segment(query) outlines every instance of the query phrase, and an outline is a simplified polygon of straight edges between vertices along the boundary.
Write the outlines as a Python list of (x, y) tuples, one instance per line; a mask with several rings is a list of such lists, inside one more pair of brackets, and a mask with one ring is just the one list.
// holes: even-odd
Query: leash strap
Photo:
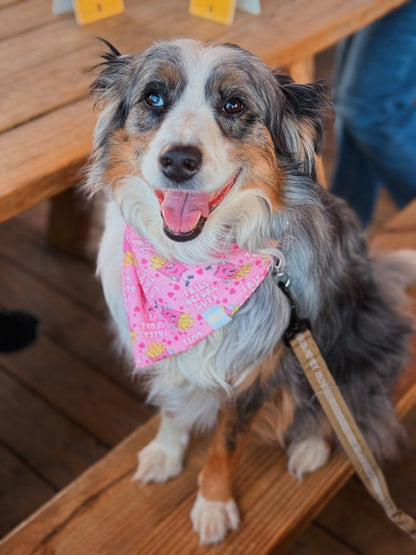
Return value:
[(383, 474), (358, 427), (339, 390), (309, 330), (305, 330), (298, 333), (288, 341), (320, 403), (348, 457), (369, 492), (381, 505), (389, 518), (400, 528), (409, 533), (412, 539), (416, 539), (416, 521), (397, 507), (391, 497)]
[(397, 507), (391, 497), (383, 474), (358, 427), (337, 386), (327, 366), (311, 333), (309, 322), (298, 318), (296, 311), (296, 306), (289, 290), (290, 280), (278, 282), (279, 286), (288, 299), (291, 310), (291, 314), (289, 326), (284, 336), (285, 343), (291, 347), (335, 432), (349, 459), (368, 491), (383, 508), (389, 518), (400, 528), (409, 534), (415, 541), (416, 537), (416, 521)]

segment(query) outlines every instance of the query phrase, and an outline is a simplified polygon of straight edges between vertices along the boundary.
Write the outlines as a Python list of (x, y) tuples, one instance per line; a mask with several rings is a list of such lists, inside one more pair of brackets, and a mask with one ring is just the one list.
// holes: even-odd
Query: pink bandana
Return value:
[(137, 236), (127, 225), (124, 236), (123, 294), (129, 323), (136, 367), (142, 368), (162, 359), (187, 350), (214, 331), (229, 323), (236, 312), (260, 284), (268, 273), (272, 260), (271, 256), (254, 254), (240, 249), (235, 245), (231, 249), (226, 261), (204, 265), (187, 265), (159, 256), (150, 242)]

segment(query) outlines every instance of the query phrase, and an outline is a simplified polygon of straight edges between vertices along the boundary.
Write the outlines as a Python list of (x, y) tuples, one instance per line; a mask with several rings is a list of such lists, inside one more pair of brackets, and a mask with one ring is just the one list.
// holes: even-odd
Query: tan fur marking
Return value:
[(227, 502), (233, 498), (232, 491), (232, 478), (238, 462), (243, 443), (244, 442), (240, 441), (237, 449), (231, 452), (226, 448), (227, 428), (230, 422), (234, 417), (234, 410), (231, 408), (220, 412), (217, 429), (211, 446), (208, 453), (205, 465), (199, 476), (198, 480), (200, 492), (204, 498), (210, 501)]
[(283, 438), (286, 431), (293, 422), (295, 407), (294, 399), (289, 390), (285, 388), (281, 388), (273, 394), (271, 398), (263, 406), (253, 422), (251, 431), (263, 441), (271, 443), (278, 441), (284, 447), (284, 442)]
[(249, 373), (245, 380), (236, 388), (236, 392), (239, 394), (251, 387), (256, 379), (260, 379), (260, 384), (263, 384), (271, 375), (275, 370), (279, 363), (283, 355), (284, 348), (282, 343), (278, 343), (274, 350), (272, 354), (267, 357)]
[(133, 155), (134, 150), (130, 139), (123, 128), (115, 132), (109, 141), (106, 161), (105, 166), (105, 172), (103, 178), (104, 182), (108, 184), (111, 188), (117, 187), (120, 181), (129, 175), (137, 174), (137, 165)]
[(229, 155), (233, 162), (235, 157), (236, 163), (243, 161), (245, 167), (249, 168), (249, 173), (244, 185), (243, 189), (253, 188), (262, 191), (268, 199), (273, 209), (276, 210), (281, 206), (282, 186), (284, 181), (284, 176), (276, 158), (272, 139), (267, 129), (260, 125), (256, 130), (256, 140), (248, 143), (237, 142), (236, 146), (236, 150)]
[(109, 142), (103, 179), (111, 188), (117, 188), (128, 175), (140, 176), (138, 153), (146, 152), (154, 133), (144, 133), (136, 137), (130, 137), (125, 129), (120, 129), (113, 134)]
[[(221, 411), (219, 417), (217, 429), (211, 446), (208, 453), (205, 465), (199, 476), (200, 491), (204, 498), (211, 501), (228, 502), (232, 497), (232, 478), (238, 463), (241, 451), (249, 432), (238, 434), (236, 447), (232, 452), (227, 447), (227, 439), (230, 435), (230, 430), (233, 426), (237, 418), (236, 409), (232, 406)], [(269, 417), (273, 424), (274, 440), (282, 438), (284, 432), (293, 420), (294, 404), (289, 391), (282, 389), (276, 392), (273, 402), (265, 403), (273, 408), (273, 415)], [(238, 394), (252, 386), (255, 380), (259, 379), (263, 384), (273, 372), (283, 354), (283, 346), (278, 344), (274, 352), (253, 370), (248, 377), (238, 389)]]
[(328, 183), (326, 178), (325, 171), (322, 158), (321, 156), (316, 155), (316, 167), (317, 179), (318, 181), (324, 189), (328, 189)]

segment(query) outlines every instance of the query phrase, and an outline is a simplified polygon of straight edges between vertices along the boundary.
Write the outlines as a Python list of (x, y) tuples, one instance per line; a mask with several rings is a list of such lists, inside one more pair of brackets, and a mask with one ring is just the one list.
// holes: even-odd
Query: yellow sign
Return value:
[(209, 19), (221, 23), (231, 25), (234, 19), (234, 17), (237, 0), (190, 0), (189, 12), (193, 15)]
[(78, 24), (86, 24), (118, 14), (122, 13), (124, 10), (124, 0), (73, 0), (73, 6)]

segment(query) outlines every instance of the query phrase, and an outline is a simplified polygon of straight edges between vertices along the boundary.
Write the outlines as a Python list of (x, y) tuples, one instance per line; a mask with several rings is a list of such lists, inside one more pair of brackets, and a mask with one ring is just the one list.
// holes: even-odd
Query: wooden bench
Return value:
[[(0, 551), (9, 554), (43, 553), (105, 555), (166, 553), (186, 555), (192, 553), (248, 553), (263, 554), (277, 548), (280, 553), (327, 503), (353, 474), (352, 469), (342, 452), (335, 453), (324, 468), (300, 481), (286, 472), (286, 456), (279, 448), (250, 443), (246, 448), (236, 478), (235, 494), (240, 506), (243, 520), (240, 530), (230, 533), (220, 546), (208, 548), (198, 546), (198, 537), (192, 532), (189, 514), (195, 497), (197, 475), (202, 466), (210, 437), (195, 438), (191, 445), (183, 474), (165, 484), (145, 485), (131, 481), (137, 462), (137, 451), (153, 437), (157, 428), (157, 418), (153, 418), (120, 444), (104, 458), (48, 503), (7, 537)], [(385, 250), (401, 248), (416, 248), (416, 200), (409, 207), (397, 216), (373, 242), (374, 247)], [(403, 416), (416, 402), (416, 341), (414, 341), (412, 361), (397, 387), (395, 398), (398, 415)], [(412, 296), (416, 315), (416, 287)]]
[[(0, 94), (2, 106), (0, 118), (0, 222), (5, 220), (48, 198), (68, 189), (80, 181), (83, 167), (91, 149), (92, 134), (96, 116), (93, 112), (93, 101), (88, 96), (88, 87), (94, 76), (90, 70), (97, 62), (104, 47), (94, 37), (102, 36), (114, 43), (123, 52), (137, 52), (149, 46), (153, 41), (183, 36), (208, 41), (228, 41), (237, 43), (256, 53), (272, 67), (289, 66), (298, 81), (312, 80), (312, 59), (315, 54), (404, 3), (405, 0), (313, 0), (262, 0), (262, 14), (256, 17), (238, 10), (235, 24), (229, 27), (187, 14), (188, 0), (126, 0), (126, 13), (83, 27), (77, 27), (72, 15), (52, 16), (50, 0), (23, 0), (3, 3), (0, 9), (0, 46), (5, 54), (0, 65)], [(61, 211), (53, 226), (53, 232), (68, 231), (67, 222), (61, 222)], [(56, 202), (59, 208), (73, 202), (66, 197)]]

